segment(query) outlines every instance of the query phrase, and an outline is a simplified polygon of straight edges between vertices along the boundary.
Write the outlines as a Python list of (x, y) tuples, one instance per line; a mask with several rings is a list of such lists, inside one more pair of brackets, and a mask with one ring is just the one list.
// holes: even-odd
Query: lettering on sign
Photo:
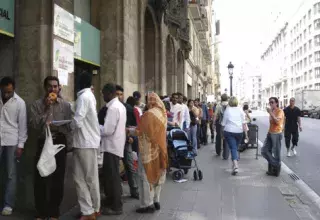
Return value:
[(7, 20), (11, 20), (9, 16), (9, 11), (2, 8), (0, 8), (0, 18), (2, 18)]

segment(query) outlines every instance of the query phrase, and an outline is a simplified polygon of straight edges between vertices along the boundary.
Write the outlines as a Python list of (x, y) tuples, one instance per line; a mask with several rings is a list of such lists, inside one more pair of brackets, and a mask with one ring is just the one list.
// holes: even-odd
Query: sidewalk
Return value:
[[(103, 216), (98, 219), (105, 220), (214, 220), (303, 220), (320, 219), (319, 211), (312, 204), (294, 185), (293, 181), (286, 173), (282, 172), (280, 177), (276, 178), (267, 176), (265, 173), (267, 165), (262, 157), (256, 160), (254, 154), (255, 150), (249, 150), (241, 154), (241, 160), (239, 161), (240, 173), (236, 176), (231, 176), (231, 161), (226, 161), (214, 155), (213, 146), (211, 144), (202, 148), (197, 159), (200, 168), (203, 172), (205, 178), (201, 181), (192, 181), (192, 169), (187, 176), (189, 182), (181, 183), (174, 183), (170, 175), (167, 176), (167, 180), (161, 195), (161, 210), (153, 214), (147, 214), (143, 215), (134, 213), (139, 201), (125, 198), (124, 209), (124, 214), (116, 217), (109, 217)], [(75, 219), (71, 216), (79, 211), (76, 209), (59, 219), (70, 220)], [(125, 192), (128, 193), (128, 189), (125, 185)]]

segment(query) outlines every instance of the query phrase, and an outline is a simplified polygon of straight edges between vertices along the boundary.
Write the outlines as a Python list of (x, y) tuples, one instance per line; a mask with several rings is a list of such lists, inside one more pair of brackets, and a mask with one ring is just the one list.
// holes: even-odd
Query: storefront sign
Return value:
[(74, 41), (74, 15), (73, 15), (59, 6), (55, 4), (54, 7), (54, 27), (53, 29), (54, 35), (58, 36), (73, 43)]
[(100, 32), (99, 30), (88, 23), (75, 16), (74, 21), (74, 26), (75, 30), (74, 35), (74, 55), (75, 59), (77, 59), (87, 63), (89, 63), (96, 66), (100, 66)]
[(0, 0), (0, 34), (3, 34), (12, 37), (14, 37), (14, 12), (15, 0)]
[(60, 71), (63, 70), (68, 72), (69, 73), (73, 73), (74, 71), (74, 50), (73, 46), (65, 43), (57, 39), (54, 39), (53, 44), (53, 66), (54, 70)]

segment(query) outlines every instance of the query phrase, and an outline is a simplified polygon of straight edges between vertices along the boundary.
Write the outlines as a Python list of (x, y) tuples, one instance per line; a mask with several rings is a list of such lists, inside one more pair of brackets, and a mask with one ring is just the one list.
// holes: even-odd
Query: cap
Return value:
[(136, 99), (140, 99), (141, 97), (141, 93), (139, 91), (135, 91), (134, 93), (133, 91), (133, 97)]

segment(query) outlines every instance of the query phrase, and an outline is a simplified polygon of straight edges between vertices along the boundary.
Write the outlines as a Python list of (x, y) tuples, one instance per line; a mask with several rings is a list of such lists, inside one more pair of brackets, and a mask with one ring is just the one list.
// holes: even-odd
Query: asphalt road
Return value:
[[(307, 118), (302, 118), (302, 124), (303, 130), (300, 135), (297, 152), (298, 152), (297, 156), (289, 157), (286, 156), (286, 149), (283, 137), (282, 152), (282, 161), (292, 170), (311, 188), (320, 196), (320, 120)], [(252, 113), (252, 116), (257, 119), (256, 123), (259, 127), (259, 137), (260, 141), (264, 142), (268, 129), (269, 125), (269, 119), (266, 113), (257, 111)]]

